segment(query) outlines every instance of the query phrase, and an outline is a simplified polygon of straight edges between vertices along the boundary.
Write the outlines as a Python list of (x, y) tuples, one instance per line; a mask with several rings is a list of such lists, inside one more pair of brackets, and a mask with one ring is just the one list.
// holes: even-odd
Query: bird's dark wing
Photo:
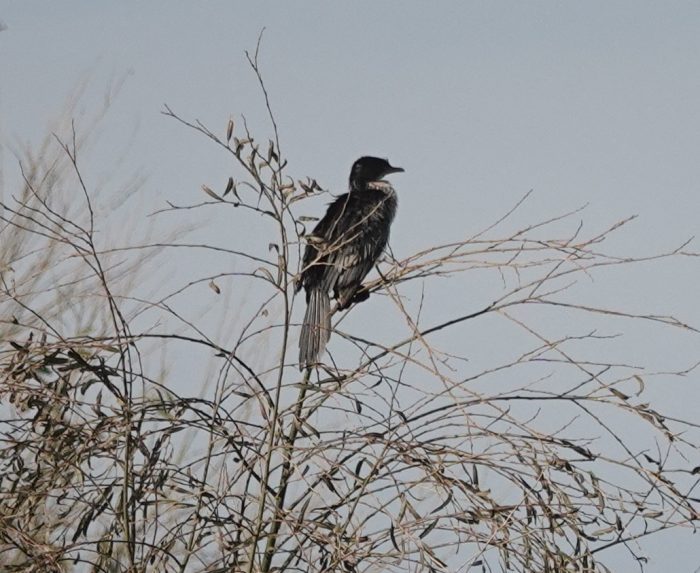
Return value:
[(303, 260), (302, 283), (305, 288), (321, 288), (326, 291), (331, 290), (337, 277), (337, 271), (333, 267), (337, 252), (342, 246), (349, 229), (356, 226), (356, 219), (351, 196), (347, 193), (340, 196), (329, 205), (326, 213), (307, 238), (307, 244), (304, 254)]
[(313, 231), (311, 239), (305, 250), (304, 259), (303, 283), (306, 288), (319, 288), (327, 292), (333, 290), (343, 306), (348, 303), (382, 252), (386, 245), (395, 202), (389, 205), (385, 193), (365, 191), (361, 193), (344, 194), (330, 205), (326, 214)]
[(323, 250), (325, 246), (337, 239), (338, 233), (338, 227), (343, 224), (343, 220), (346, 213), (349, 201), (349, 194), (346, 193), (340, 196), (332, 203), (329, 206), (326, 213), (313, 230), (308, 240), (303, 259), (303, 269), (308, 271), (311, 264), (317, 261), (319, 254), (319, 250)]
[(364, 236), (358, 240), (352, 241), (344, 250), (339, 250), (333, 261), (333, 267), (337, 270), (337, 274), (332, 283), (335, 296), (339, 301), (341, 308), (347, 307), (358, 290), (361, 286), (362, 281), (370, 271), (382, 252), (384, 245), (380, 245), (373, 241), (368, 241)]

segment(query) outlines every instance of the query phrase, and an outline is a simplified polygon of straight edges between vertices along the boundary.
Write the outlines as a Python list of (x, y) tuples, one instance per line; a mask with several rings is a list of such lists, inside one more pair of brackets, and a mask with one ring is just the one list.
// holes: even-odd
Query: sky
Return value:
[[(178, 113), (224, 130), (229, 117), (244, 116), (257, 131), (270, 132), (256, 81), (244, 53), (253, 50), (263, 27), (260, 62), (280, 131), (283, 150), (296, 177), (311, 176), (336, 193), (344, 190), (351, 163), (362, 154), (380, 155), (406, 171), (394, 180), (400, 196), (399, 214), (392, 230), (392, 250), (400, 257), (433, 243), (461, 239), (499, 217), (532, 189), (518, 221), (534, 221), (587, 205), (581, 217), (587, 229), (602, 229), (631, 214), (639, 217), (609, 243), (611, 251), (635, 255), (669, 249), (700, 232), (700, 2), (595, 1), (335, 2), (48, 2), (0, 0), (0, 144), (3, 193), (17, 181), (16, 150), (38, 143), (79, 87), (84, 88), (75, 114), (78, 130), (109, 96), (111, 103), (86, 172), (92, 181), (109, 181), (112, 174), (129, 172), (144, 180), (136, 199), (146, 214), (171, 201), (182, 204), (201, 199), (200, 185), (221, 186), (228, 176), (226, 165), (212, 147), (160, 113), (165, 103)], [(700, 326), (700, 263), (698, 258), (624, 270), (598, 282), (591, 297), (629, 310), (677, 315), (691, 325)], [(697, 337), (649, 339), (632, 332), (627, 347), (663, 368), (672, 363), (689, 365), (699, 359)], [(687, 537), (671, 537), (684, 552), (658, 541), (647, 571), (698, 571), (700, 553)], [(427, 299), (435, 317), (449, 315), (473, 295), (447, 286)], [(697, 374), (684, 385), (657, 392), (667, 399), (682, 392), (681, 413), (692, 417), (700, 398)], [(256, 229), (221, 228), (226, 222), (217, 218), (206, 231), (236, 240), (255, 240)]]

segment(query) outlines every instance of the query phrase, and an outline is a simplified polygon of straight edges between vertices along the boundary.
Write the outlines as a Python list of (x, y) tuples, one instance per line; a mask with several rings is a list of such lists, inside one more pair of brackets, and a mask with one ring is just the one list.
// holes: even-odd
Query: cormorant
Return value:
[(405, 171), (401, 168), (394, 167), (385, 159), (366, 156), (358, 159), (352, 166), (349, 181), (349, 192), (340, 196), (332, 203), (307, 240), (303, 261), (301, 277), (296, 287), (297, 292), (303, 287), (306, 292), (307, 307), (299, 341), (300, 352), (299, 356), (300, 368), (309, 367), (316, 363), (323, 352), (331, 333), (330, 291), (336, 300), (339, 309), (345, 309), (355, 302), (365, 300), (370, 296), (360, 283), (373, 267), (387, 245), (390, 229), (397, 207), (396, 193), (390, 183), (382, 180), (388, 174)]

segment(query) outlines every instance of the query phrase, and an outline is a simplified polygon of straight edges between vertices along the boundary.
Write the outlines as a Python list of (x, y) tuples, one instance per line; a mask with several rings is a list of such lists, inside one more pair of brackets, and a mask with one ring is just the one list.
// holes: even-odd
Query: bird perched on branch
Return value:
[(352, 166), (349, 181), (349, 192), (338, 197), (329, 207), (325, 215), (307, 238), (307, 245), (304, 253), (301, 277), (295, 290), (305, 289), (307, 306), (299, 343), (300, 351), (299, 358), (300, 368), (309, 367), (316, 363), (323, 352), (330, 336), (331, 324), (330, 293), (337, 302), (338, 309), (344, 309), (369, 297), (369, 292), (362, 287), (362, 281), (372, 268), (387, 245), (390, 229), (397, 207), (397, 200), (395, 191), (389, 182), (382, 180), (388, 174), (405, 171), (401, 168), (391, 166), (386, 159), (365, 156), (358, 159)]

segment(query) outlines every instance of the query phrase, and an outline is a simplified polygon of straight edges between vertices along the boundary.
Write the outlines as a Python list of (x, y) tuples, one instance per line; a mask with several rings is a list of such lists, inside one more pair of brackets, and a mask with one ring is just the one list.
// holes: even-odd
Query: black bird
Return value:
[(365, 156), (358, 159), (352, 166), (349, 181), (349, 192), (340, 196), (330, 204), (326, 213), (309, 236), (304, 254), (302, 272), (296, 290), (305, 289), (307, 307), (300, 338), (300, 368), (309, 367), (316, 363), (323, 352), (330, 336), (331, 324), (330, 292), (336, 300), (339, 309), (345, 309), (355, 302), (359, 302), (368, 298), (369, 294), (361, 284), (386, 247), (397, 206), (396, 193), (390, 183), (382, 180), (388, 174), (405, 171), (401, 168), (391, 166), (386, 159)]

